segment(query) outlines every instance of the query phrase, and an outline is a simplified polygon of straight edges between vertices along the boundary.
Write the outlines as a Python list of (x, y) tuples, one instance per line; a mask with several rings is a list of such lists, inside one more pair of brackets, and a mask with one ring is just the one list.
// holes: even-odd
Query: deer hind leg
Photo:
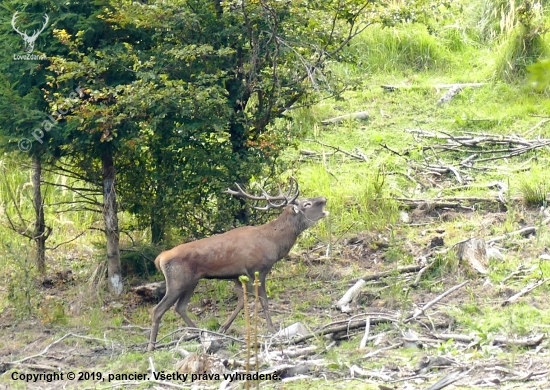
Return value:
[(191, 327), (196, 328), (196, 326), (192, 320), (188, 317), (187, 312), (187, 306), (198, 282), (196, 282), (191, 285), (187, 287), (180, 297), (176, 305), (175, 310), (183, 319), (188, 326)]
[(268, 329), (271, 333), (275, 332), (275, 329), (272, 322), (269, 311), (268, 302), (265, 284), (266, 284), (266, 274), (260, 274), (260, 278), (259, 295), (260, 301), (262, 305)]
[(242, 287), (241, 282), (237, 279), (235, 279), (235, 287), (234, 285), (235, 292), (238, 298), (237, 308), (235, 309), (225, 323), (220, 327), (219, 332), (225, 333), (241, 310), (244, 308), (244, 296)]
[(162, 300), (154, 307), (152, 317), (152, 326), (150, 335), (150, 339), (148, 347), (148, 351), (153, 351), (155, 347), (156, 339), (161, 318), (170, 307), (177, 301), (181, 294), (181, 290), (170, 288), (167, 283), (167, 288), (166, 293)]

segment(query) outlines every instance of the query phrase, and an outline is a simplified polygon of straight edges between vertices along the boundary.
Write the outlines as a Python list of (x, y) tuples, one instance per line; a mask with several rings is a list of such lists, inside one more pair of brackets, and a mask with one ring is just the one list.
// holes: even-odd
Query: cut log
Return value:
[(158, 303), (162, 299), (166, 292), (166, 285), (164, 281), (160, 282), (156, 282), (147, 284), (132, 288), (132, 291), (141, 298), (144, 302)]
[(352, 311), (348, 304), (355, 299), (359, 294), (362, 289), (366, 283), (363, 279), (359, 279), (355, 284), (355, 285), (348, 290), (341, 299), (334, 305), (344, 313)]
[(486, 268), (488, 259), (487, 252), (486, 244), (484, 239), (473, 238), (466, 241), (462, 242), (457, 245), (457, 253), (459, 261), (466, 261), (472, 268), (478, 272), (484, 275), (488, 273)]

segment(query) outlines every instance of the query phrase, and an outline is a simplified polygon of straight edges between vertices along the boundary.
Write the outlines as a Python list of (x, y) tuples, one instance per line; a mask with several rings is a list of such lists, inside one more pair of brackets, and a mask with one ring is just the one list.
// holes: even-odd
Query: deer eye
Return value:
[(312, 203), (311, 202), (307, 202), (303, 204), (304, 209), (305, 208), (313, 206), (312, 205)]

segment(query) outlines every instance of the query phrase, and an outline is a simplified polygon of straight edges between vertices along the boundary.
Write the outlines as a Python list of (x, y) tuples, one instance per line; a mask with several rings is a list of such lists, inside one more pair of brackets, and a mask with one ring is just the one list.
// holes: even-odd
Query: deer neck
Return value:
[(298, 237), (307, 227), (294, 215), (294, 210), (286, 208), (278, 218), (265, 225), (267, 236), (268, 237), (278, 244), (279, 249), (279, 258), (284, 257), (290, 250), (295, 243)]

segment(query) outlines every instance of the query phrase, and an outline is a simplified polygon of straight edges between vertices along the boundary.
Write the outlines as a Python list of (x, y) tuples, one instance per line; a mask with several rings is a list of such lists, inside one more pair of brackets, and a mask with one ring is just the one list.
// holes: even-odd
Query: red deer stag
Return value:
[(222, 234), (183, 244), (161, 253), (155, 260), (156, 267), (163, 272), (166, 282), (166, 294), (158, 305), (153, 309), (151, 330), (148, 351), (154, 350), (159, 326), (162, 317), (169, 308), (177, 302), (175, 309), (189, 327), (196, 327), (187, 314), (187, 306), (199, 279), (215, 279), (234, 280), (238, 301), (237, 306), (225, 323), (220, 328), (220, 332), (226, 331), (244, 306), (243, 292), (239, 276), (246, 275), (252, 278), (255, 272), (259, 272), (261, 284), (258, 290), (268, 328), (271, 332), (275, 330), (269, 313), (265, 282), (267, 275), (275, 263), (287, 255), (300, 234), (328, 214), (325, 210), (326, 198), (322, 197), (303, 199), (297, 199), (299, 192), (297, 184), (295, 194), (292, 194), (295, 181), (291, 179), (291, 188), (287, 194), (281, 193), (277, 196), (270, 196), (263, 190), (263, 196), (254, 196), (247, 193), (237, 184), (238, 191), (226, 190), (229, 194), (257, 201), (262, 200), (267, 202), (267, 206), (258, 209), (284, 208), (283, 212), (275, 220), (260, 226), (247, 226), (234, 229)]

